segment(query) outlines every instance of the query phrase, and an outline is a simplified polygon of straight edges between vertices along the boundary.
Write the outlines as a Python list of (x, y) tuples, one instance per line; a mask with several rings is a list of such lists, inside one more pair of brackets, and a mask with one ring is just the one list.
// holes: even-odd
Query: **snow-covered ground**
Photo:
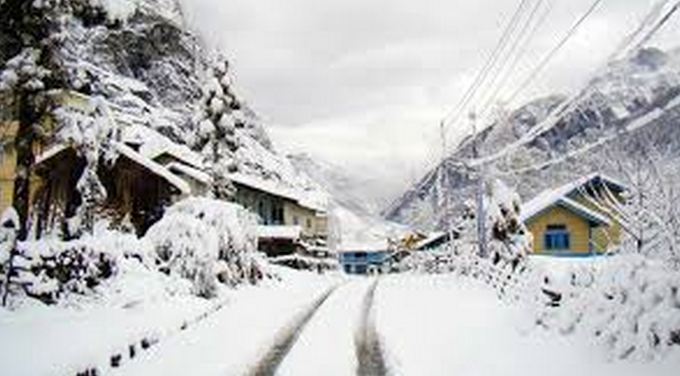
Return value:
[(513, 307), (499, 301), (492, 290), (473, 281), (448, 275), (425, 276), (421, 275), (389, 276), (382, 279), (376, 293), (377, 328), (382, 338), (388, 364), (394, 374), (403, 375), (572, 375), (576, 374), (609, 375), (676, 375), (680, 366), (680, 348), (661, 361), (650, 363), (608, 362), (603, 351), (584, 338), (576, 336), (564, 336), (533, 329), (529, 314), (518, 307)]
[(340, 287), (319, 310), (306, 327), (278, 370), (279, 375), (353, 375), (357, 367), (355, 348), (355, 340), (361, 319), (363, 301), (370, 284), (371, 279), (358, 278)]
[[(155, 278), (144, 278), (145, 273), (117, 282), (110, 290), (122, 289), (120, 294), (111, 293), (105, 301), (87, 302), (71, 307), (26, 306), (15, 312), (0, 310), (0, 364), (5, 375), (39, 375), (76, 374), (90, 368), (108, 369), (111, 354), (123, 354), (121, 374), (181, 374), (185, 371), (195, 369), (199, 375), (209, 374), (211, 364), (218, 374), (250, 356), (255, 356), (264, 340), (291, 316), (341, 279), (340, 275), (322, 276), (305, 273), (291, 272), (284, 268), (272, 267), (283, 280), (279, 281), (269, 280), (258, 286), (245, 286), (235, 290), (224, 289), (219, 298), (208, 300), (184, 293), (168, 294), (162, 280)], [(146, 352), (141, 351), (142, 339), (159, 342)], [(129, 345), (135, 345), (136, 357), (129, 361)], [(212, 340), (204, 347), (193, 347), (195, 341)], [(205, 368), (196, 368), (197, 363)], [(189, 324), (185, 331), (180, 329)], [(200, 320), (207, 313), (207, 319)], [(174, 355), (163, 356), (169, 352)]]
[(321, 296), (328, 290), (340, 282), (338, 275), (325, 277), (311, 274), (294, 272), (285, 275), (285, 282), (267, 287), (247, 287), (238, 292), (230, 305), (194, 327), (165, 341), (120, 369), (120, 375), (238, 375), (245, 374), (271, 346), (279, 330), (285, 327), (299, 315), (305, 311)]
[[(492, 289), (473, 280), (449, 274), (437, 275), (403, 274), (374, 278), (346, 277), (339, 274), (321, 275), (274, 267), (281, 280), (236, 289), (213, 301), (187, 297), (172, 299), (146, 300), (139, 304), (78, 310), (60, 308), (36, 310), (28, 308), (22, 314), (3, 312), (0, 316), (0, 362), (6, 375), (73, 374), (85, 365), (103, 364), (111, 353), (147, 334), (161, 338), (159, 343), (132, 359), (125, 357), (120, 368), (104, 374), (137, 375), (255, 375), (265, 361), (280, 375), (352, 375), (360, 373), (362, 363), (360, 350), (369, 329), (377, 333), (377, 346), (382, 352), (381, 366), (394, 375), (562, 375), (585, 374), (610, 375), (675, 375), (680, 364), (680, 349), (674, 349), (664, 359), (652, 362), (608, 361), (606, 352), (587, 338), (576, 334), (566, 336), (540, 329), (534, 325), (532, 313), (523, 307), (500, 300)], [(180, 331), (183, 322), (208, 310), (220, 301), (226, 303), (222, 308)]]

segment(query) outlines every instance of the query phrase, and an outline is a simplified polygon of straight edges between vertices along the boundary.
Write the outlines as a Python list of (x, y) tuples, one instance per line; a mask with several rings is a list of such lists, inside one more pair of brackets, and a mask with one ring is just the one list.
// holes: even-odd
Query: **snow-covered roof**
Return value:
[(614, 191), (619, 192), (625, 189), (624, 185), (613, 179), (597, 173), (584, 176), (576, 180), (554, 189), (544, 191), (531, 200), (522, 205), (520, 218), (524, 223), (550, 207), (557, 206), (561, 206), (583, 217), (600, 224), (610, 224), (610, 220), (598, 212), (587, 207), (569, 198), (569, 195), (581, 189), (587, 189), (589, 185), (593, 185), (604, 184)]
[(210, 184), (211, 179), (209, 175), (202, 171), (184, 164), (175, 162), (172, 162), (165, 166), (168, 169), (173, 172), (177, 171), (178, 172), (186, 175), (202, 183), (206, 184)]
[(302, 226), (270, 226), (262, 225), (257, 227), (257, 234), (258, 238), (277, 239), (285, 239), (296, 240), (300, 238), (302, 233)]
[(182, 194), (189, 195), (191, 194), (191, 189), (188, 183), (179, 177), (175, 175), (166, 168), (150, 159), (145, 157), (128, 146), (121, 143), (115, 143), (115, 147), (119, 153), (149, 170), (155, 174), (161, 177), (177, 188)]
[(140, 124), (131, 124), (123, 128), (122, 141), (130, 143), (137, 143), (141, 144), (139, 153), (150, 159), (155, 159), (164, 154), (170, 155), (182, 162), (197, 168), (203, 168), (203, 159), (200, 154), (192, 150), (188, 147), (174, 142), (165, 136), (155, 130)]
[(415, 248), (416, 249), (421, 249), (426, 247), (431, 244), (449, 236), (448, 232), (437, 231), (439, 232), (433, 232), (428, 236), (424, 239), (416, 243)]
[(373, 241), (371, 242), (352, 242), (342, 243), (338, 248), (338, 253), (359, 252), (365, 252), (370, 253), (381, 252), (385, 252), (389, 250), (390, 246), (387, 241)]
[(45, 151), (37, 157), (36, 156), (35, 165), (39, 165), (49, 160), (59, 154), (63, 151), (69, 148), (69, 146), (63, 143), (59, 143), (51, 146)]
[(284, 198), (292, 201), (298, 203), (299, 199), (295, 191), (272, 180), (266, 180), (258, 177), (237, 172), (228, 175), (228, 177), (232, 182), (258, 190), (266, 193)]
[(268, 180), (252, 175), (238, 172), (227, 175), (233, 183), (251, 188), (263, 192), (286, 199), (295, 203), (301, 207), (314, 211), (318, 215), (325, 215), (326, 209), (319, 203), (317, 199), (308, 197), (304, 193), (284, 185), (274, 180)]
[[(151, 172), (164, 179), (169, 183), (174, 186), (183, 194), (187, 195), (191, 194), (191, 189), (187, 182), (173, 173), (167, 168), (142, 155), (123, 143), (117, 142), (113, 145), (119, 153), (127, 158), (151, 171)], [(62, 142), (51, 147), (36, 158), (35, 164), (37, 165), (47, 161), (64, 151), (70, 148), (70, 146)]]

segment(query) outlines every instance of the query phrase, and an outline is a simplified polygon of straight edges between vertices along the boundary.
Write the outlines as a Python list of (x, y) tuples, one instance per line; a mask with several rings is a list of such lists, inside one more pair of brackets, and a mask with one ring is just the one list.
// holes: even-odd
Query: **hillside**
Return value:
[[(326, 194), (310, 179), (297, 171), (288, 160), (274, 149), (260, 119), (240, 94), (228, 61), (219, 53), (211, 51), (186, 24), (178, 0), (103, 0), (91, 1), (71, 0), (43, 11), (36, 6), (37, 23), (43, 22), (49, 38), (54, 39), (53, 46), (46, 48), (55, 67), (50, 73), (52, 82), (45, 81), (47, 88), (70, 92), (80, 98), (85, 98), (89, 107), (101, 109), (110, 129), (97, 129), (100, 134), (116, 135), (133, 133), (143, 145), (158, 142), (158, 134), (179, 147), (191, 149), (199, 162), (207, 163), (214, 155), (207, 138), (218, 136), (225, 145), (220, 163), (224, 166), (223, 172), (236, 172), (259, 177), (296, 190), (307, 199), (323, 204)], [(98, 120), (85, 118), (76, 110), (67, 107), (54, 109), (60, 121), (51, 142), (73, 142), (75, 138), (84, 137), (82, 131)], [(226, 137), (218, 135), (218, 130), (204, 126), (206, 113), (214, 117), (226, 133)], [(39, 12), (57, 11), (59, 22), (53, 22)], [(15, 55), (8, 53), (1, 62)], [(10, 70), (4, 77), (13, 78)]]
[(288, 157), (294, 166), (304, 174), (310, 177), (321, 186), (324, 191), (329, 193), (331, 197), (331, 213), (336, 229), (340, 235), (342, 243), (371, 242), (383, 240), (389, 237), (397, 237), (406, 231), (407, 227), (382, 219), (379, 215), (378, 204), (373, 202), (367, 197), (366, 190), (367, 178), (355, 175), (345, 169), (330, 162), (314, 159), (306, 154), (295, 154)]
[[(680, 131), (677, 126), (680, 108), (676, 97), (680, 91), (680, 52), (676, 50), (666, 52), (651, 48), (641, 50), (636, 56), (612, 63), (591, 81), (587, 88), (578, 99), (576, 109), (563, 114), (555, 127), (543, 132), (511, 154), (495, 160), (486, 167), (487, 172), (513, 185), (525, 201), (543, 189), (561, 184), (584, 174), (597, 170), (615, 174), (616, 153), (634, 154), (639, 148), (640, 142), (645, 142), (662, 152), (664, 160), (669, 161), (680, 156)], [(454, 217), (464, 202), (473, 197), (476, 178), (465, 163), (472, 155), (473, 138), (468, 136), (449, 157), (426, 175), (383, 213), (386, 219), (423, 228), (441, 228), (446, 221), (442, 208), (445, 202), (444, 194), (446, 185), (456, 194), (451, 196)], [(494, 153), (525, 135), (547, 117), (550, 112), (566, 99), (560, 94), (537, 99), (509, 113), (504, 121), (497, 121), (476, 135), (482, 157)]]

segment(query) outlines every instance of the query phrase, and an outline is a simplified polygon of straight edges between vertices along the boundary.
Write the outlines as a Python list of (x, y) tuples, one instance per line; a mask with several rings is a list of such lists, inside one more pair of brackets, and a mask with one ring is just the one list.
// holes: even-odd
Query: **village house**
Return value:
[(389, 267), (389, 263), (393, 250), (389, 243), (385, 242), (377, 242), (357, 244), (343, 244), (338, 251), (338, 260), (344, 272), (348, 274), (366, 275), (367, 274), (379, 274), (387, 272)]
[[(17, 157), (15, 147), (15, 141), (19, 128), (19, 124), (16, 120), (13, 105), (5, 98), (0, 99), (0, 213), (13, 205), (13, 198), (17, 164)], [(42, 120), (41, 138), (36, 138), (33, 144), (33, 152), (35, 156), (41, 155), (52, 143), (51, 139), (56, 123), (51, 116), (45, 116)], [(54, 102), (67, 107), (80, 110), (87, 107), (85, 99), (81, 96), (71, 95), (67, 92), (54, 92), (51, 98)], [(30, 197), (32, 201), (39, 186), (39, 177), (34, 174), (31, 177), (31, 192)]]
[(305, 201), (295, 192), (275, 182), (250, 175), (239, 173), (229, 174), (229, 178), (236, 187), (236, 202), (245, 207), (257, 215), (260, 227), (258, 237), (259, 249), (270, 256), (278, 256), (315, 248), (326, 249), (328, 234), (328, 222), (326, 213), (323, 209)]
[[(162, 216), (165, 207), (183, 197), (194, 194), (200, 194), (200, 185), (194, 181), (205, 178), (191, 166), (177, 167), (178, 162), (170, 161), (166, 167), (140, 152), (144, 144), (163, 145), (177, 145), (157, 133), (152, 138), (141, 138), (134, 132), (142, 127), (120, 122), (121, 134), (111, 141), (111, 147), (116, 156), (113, 161), (100, 160), (97, 167), (97, 174), (107, 193), (106, 202), (96, 209), (100, 215), (122, 225), (128, 222), (141, 235)], [(53, 141), (49, 137), (33, 147), (36, 157), (32, 173), (31, 188), (31, 211), (29, 215), (33, 220), (32, 227), (38, 237), (49, 228), (68, 236), (67, 220), (73, 217), (82, 200), (76, 187), (86, 165), (85, 158), (78, 152), (77, 146)], [(4, 152), (0, 156), (1, 176), (0, 194), (2, 198), (0, 209), (3, 210), (12, 205), (13, 184), (16, 173), (16, 158), (12, 147), (16, 133), (16, 123), (9, 123), (11, 127), (3, 127), (2, 139)], [(80, 93), (66, 91), (57, 93), (55, 98), (61, 106), (69, 111), (90, 114), (93, 110), (91, 98)], [(110, 116), (108, 121), (117, 121), (116, 117)], [(46, 122), (51, 123), (54, 119), (48, 118)]]
[(525, 224), (533, 236), (533, 253), (539, 255), (570, 256), (588, 256), (601, 254), (620, 244), (621, 226), (611, 215), (614, 205), (623, 202), (622, 194), (626, 188), (620, 183), (600, 174), (591, 174), (554, 189), (545, 191), (523, 205), (520, 218)]

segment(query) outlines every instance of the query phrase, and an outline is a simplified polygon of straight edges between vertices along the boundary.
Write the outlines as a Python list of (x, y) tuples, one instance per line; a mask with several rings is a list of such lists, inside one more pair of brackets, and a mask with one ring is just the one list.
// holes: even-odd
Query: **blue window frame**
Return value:
[(565, 251), (570, 249), (570, 234), (567, 229), (566, 225), (548, 225), (544, 240), (544, 246), (545, 250), (550, 251)]

